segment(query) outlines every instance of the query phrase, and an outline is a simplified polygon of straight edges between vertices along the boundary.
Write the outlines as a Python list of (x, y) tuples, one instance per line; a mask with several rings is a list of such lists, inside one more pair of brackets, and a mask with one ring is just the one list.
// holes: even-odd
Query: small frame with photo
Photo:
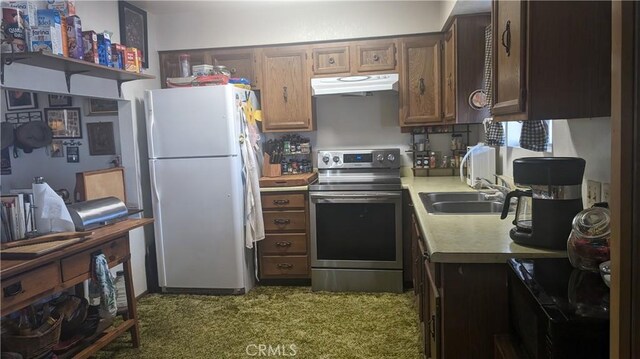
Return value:
[(114, 116), (118, 115), (118, 102), (115, 100), (98, 99), (94, 98), (90, 98), (87, 102), (87, 116)]
[(52, 107), (71, 107), (72, 105), (72, 97), (70, 96), (53, 94), (49, 94), (48, 96), (49, 106)]
[(54, 139), (67, 139), (82, 138), (82, 129), (80, 108), (47, 108), (44, 110), (45, 114), (45, 118), (47, 123), (52, 130)]
[(38, 107), (37, 97), (36, 93), (16, 90), (5, 90), (7, 110), (10, 111), (32, 109), (37, 109)]
[(79, 147), (77, 146), (67, 146), (66, 150), (67, 154), (66, 153), (67, 162), (70, 163), (78, 163), (80, 162), (79, 155)]
[(59, 157), (64, 157), (64, 148), (63, 141), (61, 140), (53, 140), (50, 146), (50, 155), (52, 158)]

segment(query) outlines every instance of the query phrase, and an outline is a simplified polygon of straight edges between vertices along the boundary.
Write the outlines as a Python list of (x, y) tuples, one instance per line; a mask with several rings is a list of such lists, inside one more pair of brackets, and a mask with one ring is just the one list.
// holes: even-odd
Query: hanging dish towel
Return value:
[(108, 267), (108, 262), (105, 255), (101, 253), (92, 256), (92, 278), (89, 284), (90, 305), (94, 305), (99, 301), (101, 309), (101, 317), (105, 318), (115, 316), (117, 313), (116, 291), (114, 283), (114, 277)]
[(520, 138), (520, 147), (533, 151), (542, 152), (547, 151), (547, 144), (549, 140), (547, 121), (537, 120), (530, 120), (528, 121), (523, 121)]
[(492, 63), (492, 28), (489, 24), (485, 29), (485, 51), (484, 72), (484, 76), (483, 80), (484, 84), (484, 88), (486, 95), (486, 103), (488, 107), (490, 112), (491, 112), (493, 102), (492, 85), (493, 68)]
[(501, 123), (495, 122), (494, 123), (493, 118), (485, 118), (483, 122), (484, 127), (485, 131), (486, 140), (486, 144), (490, 146), (503, 146), (505, 143), (504, 129)]

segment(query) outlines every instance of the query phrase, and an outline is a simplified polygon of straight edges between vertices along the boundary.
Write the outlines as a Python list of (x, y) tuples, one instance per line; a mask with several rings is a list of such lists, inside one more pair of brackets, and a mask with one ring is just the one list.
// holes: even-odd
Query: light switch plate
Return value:
[(601, 201), (604, 202), (609, 202), (610, 200), (610, 184), (608, 183), (602, 183), (601, 190)]
[(596, 181), (588, 180), (587, 183), (587, 207), (590, 207), (597, 203), (601, 201), (601, 183)]

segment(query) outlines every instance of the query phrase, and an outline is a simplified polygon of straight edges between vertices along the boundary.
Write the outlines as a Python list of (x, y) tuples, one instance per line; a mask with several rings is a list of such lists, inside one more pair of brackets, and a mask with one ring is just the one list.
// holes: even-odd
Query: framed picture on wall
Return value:
[(67, 154), (67, 162), (72, 163), (77, 163), (80, 161), (79, 156), (79, 147), (77, 146), (67, 146), (67, 150), (66, 148)]
[(50, 94), (48, 95), (49, 105), (51, 107), (68, 107), (72, 106), (72, 97), (63, 95)]
[(34, 109), (38, 108), (37, 96), (34, 92), (29, 92), (13, 90), (5, 90), (6, 98), (7, 110), (11, 111), (18, 110), (30, 109)]
[(64, 157), (64, 148), (63, 141), (61, 140), (53, 140), (50, 146), (51, 146), (50, 151), (50, 156), (53, 157)]
[(82, 138), (82, 129), (80, 108), (47, 108), (44, 110), (45, 114), (45, 118), (47, 123), (52, 130), (54, 139), (65, 139)]
[(147, 15), (145, 11), (131, 4), (124, 1), (119, 1), (119, 12), (120, 34), (121, 43), (128, 47), (134, 47), (142, 51), (143, 68), (148, 68)]
[(113, 126), (113, 122), (100, 122), (98, 123), (87, 123), (87, 128), (89, 144), (89, 151), (91, 156), (102, 155), (115, 155), (115, 146)]
[(92, 98), (87, 101), (87, 116), (114, 116), (118, 114), (118, 102), (115, 100), (109, 100)]

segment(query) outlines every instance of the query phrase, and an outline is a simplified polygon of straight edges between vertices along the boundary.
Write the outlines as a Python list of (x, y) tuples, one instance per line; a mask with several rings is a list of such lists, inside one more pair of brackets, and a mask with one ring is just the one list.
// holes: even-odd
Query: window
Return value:
[[(504, 129), (506, 140), (506, 146), (520, 148), (520, 137), (522, 129), (522, 122), (518, 121), (509, 121), (507, 122), (502, 122), (504, 125)], [(548, 139), (547, 148), (546, 152), (552, 152), (552, 123), (550, 120), (546, 120), (548, 132)]]

